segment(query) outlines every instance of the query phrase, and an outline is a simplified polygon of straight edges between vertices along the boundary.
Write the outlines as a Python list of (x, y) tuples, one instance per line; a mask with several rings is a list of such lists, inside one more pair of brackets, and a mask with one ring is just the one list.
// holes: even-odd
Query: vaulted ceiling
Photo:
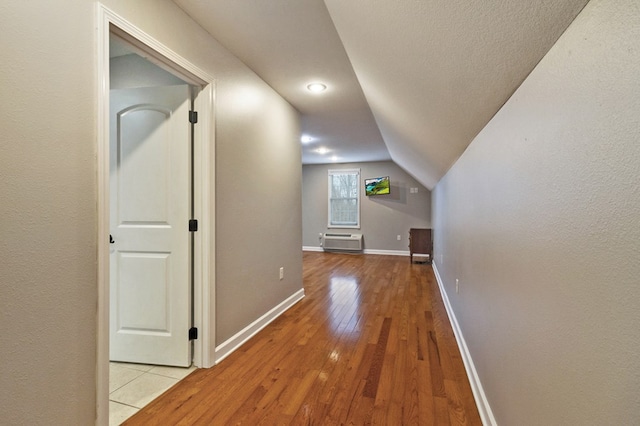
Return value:
[[(303, 145), (303, 164), (363, 161), (392, 160), (427, 187), (431, 189), (532, 70), (589, 0), (233, 0), (174, 0), (182, 9), (301, 112), (302, 132), (313, 140)], [(327, 84), (327, 90), (320, 94), (310, 93), (305, 86), (315, 81)], [(322, 147), (328, 151), (323, 155), (317, 151)]]

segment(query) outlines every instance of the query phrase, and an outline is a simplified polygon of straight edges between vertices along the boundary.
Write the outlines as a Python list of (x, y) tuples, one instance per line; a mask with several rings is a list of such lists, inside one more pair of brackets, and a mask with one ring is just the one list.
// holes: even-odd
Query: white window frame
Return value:
[[(327, 199), (328, 205), (328, 228), (343, 228), (360, 229), (361, 225), (360, 214), (361, 199), (360, 194), (360, 168), (355, 168), (353, 169), (328, 169), (328, 195)], [(332, 224), (332, 175), (342, 175), (344, 174), (356, 174), (356, 193), (357, 215), (357, 223), (353, 224)]]

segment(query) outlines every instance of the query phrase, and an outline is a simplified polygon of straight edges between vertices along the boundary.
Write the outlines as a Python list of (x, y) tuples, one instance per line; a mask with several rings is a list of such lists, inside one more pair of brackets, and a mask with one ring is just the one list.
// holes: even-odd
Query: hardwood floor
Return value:
[(425, 264), (410, 264), (407, 257), (304, 252), (304, 284), (306, 297), (214, 368), (197, 370), (128, 420), (125, 425), (339, 425), (477, 425), (481, 423), (464, 368), (431, 267)]

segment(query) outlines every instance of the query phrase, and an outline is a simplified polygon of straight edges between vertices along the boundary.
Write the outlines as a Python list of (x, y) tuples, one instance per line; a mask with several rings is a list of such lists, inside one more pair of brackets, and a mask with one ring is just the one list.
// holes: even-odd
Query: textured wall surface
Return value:
[[(640, 309), (640, 143), (640, 48), (640, 8), (635, 0), (592, 0), (495, 118), (487, 125), (434, 190), (435, 260), (496, 419), (500, 425), (576, 425), (635, 424), (640, 417)], [(461, 280), (458, 295), (455, 290), (455, 279)]]
[[(319, 247), (319, 232), (351, 232), (364, 234), (364, 249), (408, 251), (408, 232), (410, 228), (431, 228), (431, 192), (391, 161), (373, 162), (338, 164), (308, 165), (303, 166), (303, 246)], [(361, 168), (361, 229), (328, 229), (328, 169), (348, 169), (351, 168)], [(391, 192), (387, 195), (365, 197), (364, 192), (364, 179), (389, 175), (391, 184)], [(418, 188), (418, 193), (410, 193), (410, 188)], [(401, 240), (397, 240), (397, 235), (401, 235)]]
[(0, 319), (2, 326), (0, 342), (0, 423), (18, 425), (93, 424), (95, 416), (96, 324), (97, 287), (96, 280), (96, 214), (95, 131), (93, 5), (91, 1), (69, 1), (64, 14), (59, 11), (60, 2), (13, 2), (0, 3), (0, 26), (3, 34), (0, 43), (0, 114), (2, 150), (0, 157)]
[[(231, 337), (302, 287), (302, 261), (301, 160), (298, 112), (254, 75), (242, 75), (235, 73), (227, 77), (238, 85), (218, 86), (217, 97), (228, 102), (225, 108), (217, 109), (216, 213), (217, 227), (216, 289), (217, 341), (218, 345)], [(284, 267), (284, 279), (279, 281), (279, 267)]]
[[(60, 2), (4, 2), (0, 4), (0, 57), (2, 152), (0, 156), (0, 258), (0, 319), (3, 328), (0, 339), (0, 423), (16, 425), (94, 425), (96, 416), (96, 322), (97, 304), (96, 231), (97, 227), (96, 152), (96, 3), (92, 0), (68, 0)], [(302, 287), (301, 234), (301, 176), (298, 115), (296, 111), (169, 0), (107, 0), (103, 3), (163, 44), (216, 78), (217, 187), (222, 189), (217, 200), (217, 264), (229, 260), (227, 268), (215, 269), (218, 287), (212, 294), (216, 296), (220, 310), (216, 316), (219, 335), (233, 334)], [(286, 266), (286, 280), (278, 281), (278, 267)], [(267, 253), (258, 263), (254, 258)]]

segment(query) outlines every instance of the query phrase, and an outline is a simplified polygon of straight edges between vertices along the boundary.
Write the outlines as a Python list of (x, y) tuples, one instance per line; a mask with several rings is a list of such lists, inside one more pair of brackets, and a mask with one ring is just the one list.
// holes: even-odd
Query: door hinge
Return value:
[(189, 330), (188, 334), (189, 336), (189, 340), (196, 340), (198, 337), (198, 329), (195, 327), (191, 327)]
[(198, 115), (197, 111), (189, 111), (189, 122), (193, 124), (196, 124), (198, 121)]
[(190, 219), (189, 222), (189, 232), (197, 232), (198, 230), (198, 223), (197, 219)]

